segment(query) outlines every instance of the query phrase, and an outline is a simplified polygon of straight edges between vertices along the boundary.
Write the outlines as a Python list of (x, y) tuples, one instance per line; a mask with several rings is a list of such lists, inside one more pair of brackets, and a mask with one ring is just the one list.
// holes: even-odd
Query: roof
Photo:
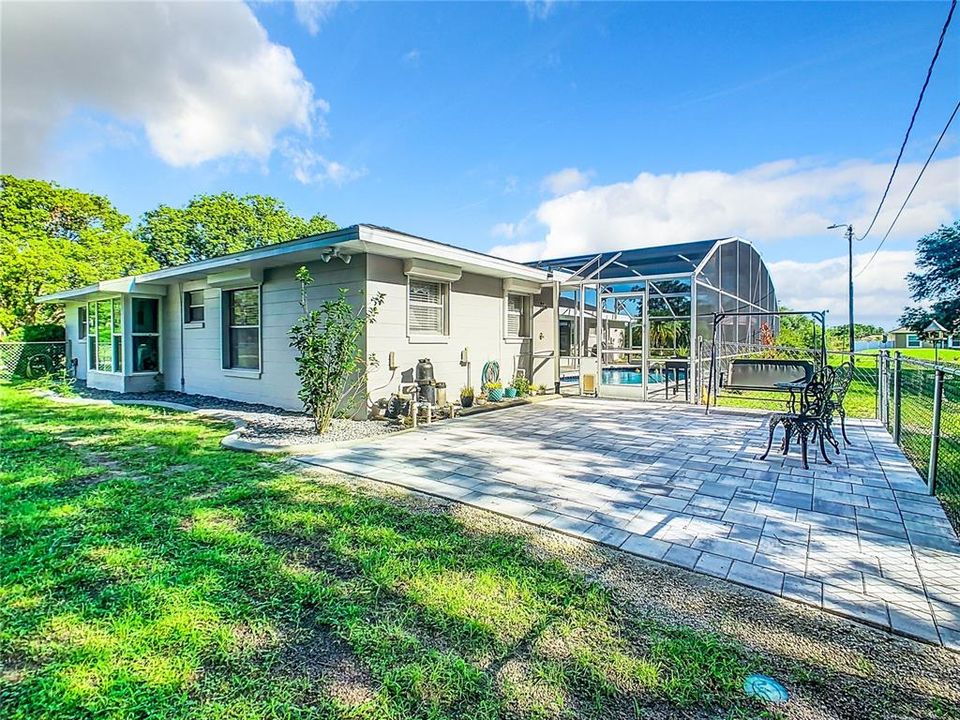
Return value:
[(588, 276), (599, 271), (598, 279), (607, 279), (629, 277), (647, 277), (693, 273), (718, 244), (741, 238), (721, 238), (619, 251), (613, 251), (531, 262), (529, 265), (549, 270)]
[(100, 293), (132, 292), (171, 282), (205, 278), (207, 274), (239, 266), (261, 269), (278, 265), (310, 262), (334, 252), (342, 256), (368, 253), (403, 259), (420, 258), (456, 265), (466, 272), (503, 278), (518, 278), (538, 282), (546, 281), (548, 272), (527, 265), (371, 224), (359, 224), (337, 230), (202, 260), (38, 297), (37, 302), (57, 302), (91, 296)]

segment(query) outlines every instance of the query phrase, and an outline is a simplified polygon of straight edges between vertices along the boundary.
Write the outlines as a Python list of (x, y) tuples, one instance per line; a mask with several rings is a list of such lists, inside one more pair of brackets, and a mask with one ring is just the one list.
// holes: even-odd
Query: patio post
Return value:
[(895, 351), (894, 368), (894, 396), (893, 400), (894, 404), (893, 436), (894, 442), (898, 445), (900, 444), (901, 432), (901, 374), (902, 364), (901, 351)]
[(944, 373), (942, 369), (935, 370), (934, 397), (930, 452), (928, 469), (927, 488), (930, 495), (935, 494), (938, 469), (938, 463), (942, 401), (943, 391)]

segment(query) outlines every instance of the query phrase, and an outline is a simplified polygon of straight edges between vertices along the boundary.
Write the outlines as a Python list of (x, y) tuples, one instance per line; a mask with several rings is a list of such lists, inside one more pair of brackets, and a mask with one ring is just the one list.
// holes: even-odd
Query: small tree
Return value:
[(319, 310), (309, 310), (306, 289), (314, 282), (306, 267), (301, 267), (295, 275), (301, 286), (300, 301), (303, 314), (290, 330), (291, 346), (297, 350), (298, 376), (302, 384), (298, 396), (314, 420), (316, 431), (321, 434), (327, 431), (334, 414), (341, 408), (352, 413), (359, 398), (367, 396), (360, 391), (365, 387), (369, 370), (378, 366), (374, 355), (364, 358), (360, 339), (368, 323), (373, 323), (384, 300), (384, 293), (378, 293), (367, 306), (361, 305), (358, 310), (347, 299), (347, 289), (340, 289), (337, 299), (323, 301)]

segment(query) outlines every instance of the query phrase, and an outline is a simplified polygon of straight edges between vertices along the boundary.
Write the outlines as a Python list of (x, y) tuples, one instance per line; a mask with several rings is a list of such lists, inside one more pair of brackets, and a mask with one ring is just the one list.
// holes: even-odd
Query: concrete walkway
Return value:
[(758, 460), (766, 441), (765, 416), (716, 411), (706, 418), (702, 409), (676, 405), (566, 398), (554, 402), (441, 423), (417, 432), (296, 458), (302, 461), (448, 498), (728, 580), (960, 651), (960, 545), (936, 498), (926, 495), (923, 482), (878, 421), (853, 421), (847, 429), (854, 446), (831, 457), (833, 465), (811, 460), (811, 470), (801, 469), (797, 447), (787, 459), (773, 451), (767, 461)]

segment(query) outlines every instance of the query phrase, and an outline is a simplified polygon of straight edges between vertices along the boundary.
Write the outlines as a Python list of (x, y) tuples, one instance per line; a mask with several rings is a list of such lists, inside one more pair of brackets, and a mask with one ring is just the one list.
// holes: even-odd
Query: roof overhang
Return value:
[(40, 296), (35, 299), (39, 303), (82, 302), (110, 297), (119, 294), (135, 294), (157, 296), (166, 296), (166, 287), (162, 285), (144, 285), (135, 277), (129, 276), (118, 279), (103, 281), (83, 287)]
[(241, 267), (253, 276), (261, 276), (264, 269), (284, 265), (301, 264), (337, 258), (346, 263), (353, 254), (368, 253), (406, 260), (430, 261), (458, 267), (461, 271), (504, 279), (513, 278), (543, 284), (551, 279), (547, 271), (481, 253), (371, 225), (355, 225), (339, 230), (226, 255), (47, 295), (37, 298), (38, 302), (47, 303), (89, 299), (108, 294), (139, 292), (150, 294), (165, 294), (165, 287), (168, 283), (224, 277)]

